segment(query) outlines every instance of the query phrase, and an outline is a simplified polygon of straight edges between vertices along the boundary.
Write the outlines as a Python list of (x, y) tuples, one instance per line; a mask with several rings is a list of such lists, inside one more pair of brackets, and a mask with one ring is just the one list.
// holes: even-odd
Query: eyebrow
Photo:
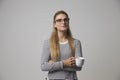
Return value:
[[(61, 20), (68, 19), (69, 19), (69, 18), (65, 18)], [(59, 19), (55, 19), (58, 20), (62, 18), (57, 18)]]

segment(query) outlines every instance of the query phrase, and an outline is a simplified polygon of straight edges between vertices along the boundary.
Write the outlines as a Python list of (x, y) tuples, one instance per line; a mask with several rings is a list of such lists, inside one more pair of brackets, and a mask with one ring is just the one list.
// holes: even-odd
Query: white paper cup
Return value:
[(84, 58), (82, 57), (77, 57), (75, 60), (76, 66), (78, 67), (82, 67), (82, 66), (84, 63)]

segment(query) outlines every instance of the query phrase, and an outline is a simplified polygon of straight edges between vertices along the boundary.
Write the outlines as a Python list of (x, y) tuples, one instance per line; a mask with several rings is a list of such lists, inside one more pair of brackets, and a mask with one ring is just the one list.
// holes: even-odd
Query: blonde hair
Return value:
[[(62, 10), (58, 11), (57, 11), (54, 16), (53, 23), (53, 28), (50, 39), (50, 49), (51, 59), (55, 61), (59, 61), (58, 60), (60, 56), (60, 52), (59, 41), (57, 30), (54, 26), (56, 16), (60, 14), (64, 14), (68, 17), (66, 18), (69, 18), (68, 14), (64, 11)], [(74, 43), (74, 39), (73, 39), (71, 31), (69, 26), (68, 24), (68, 28), (66, 32), (66, 35), (65, 35), (68, 40), (69, 45), (71, 50), (71, 55), (74, 56), (75, 56), (74, 53), (75, 55)]]

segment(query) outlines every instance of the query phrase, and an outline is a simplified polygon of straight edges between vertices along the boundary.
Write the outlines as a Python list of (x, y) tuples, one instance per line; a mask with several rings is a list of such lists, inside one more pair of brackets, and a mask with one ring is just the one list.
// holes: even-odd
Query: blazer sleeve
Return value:
[(43, 49), (41, 57), (41, 70), (44, 71), (48, 71), (52, 72), (50, 71), (62, 70), (63, 68), (63, 62), (61, 61), (56, 62), (52, 63), (47, 61), (50, 59), (50, 49), (49, 40), (45, 40), (43, 45)]
[[(79, 57), (83, 57), (82, 52), (82, 48), (80, 40), (77, 40), (76, 38), (75, 43), (75, 58)], [(69, 67), (71, 68), (66, 67), (62, 69), (64, 70), (71, 71), (78, 71), (82, 70), (82, 65), (81, 67), (73, 66), (75, 67)]]

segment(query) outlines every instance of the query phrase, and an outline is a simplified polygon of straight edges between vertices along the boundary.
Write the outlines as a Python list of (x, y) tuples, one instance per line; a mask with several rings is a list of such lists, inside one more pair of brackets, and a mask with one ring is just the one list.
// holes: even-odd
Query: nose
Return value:
[(61, 23), (65, 23), (64, 19), (63, 21), (62, 19)]

